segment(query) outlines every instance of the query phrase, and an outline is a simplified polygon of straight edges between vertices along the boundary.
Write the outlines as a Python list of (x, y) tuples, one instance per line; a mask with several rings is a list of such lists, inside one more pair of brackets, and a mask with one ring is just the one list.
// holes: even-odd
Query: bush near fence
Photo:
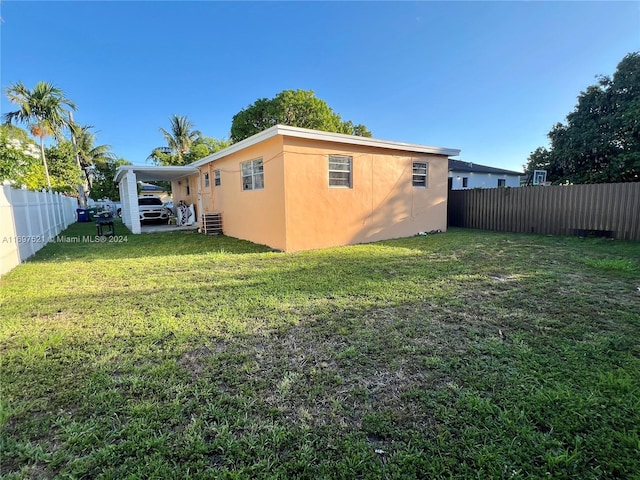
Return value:
[(0, 186), (0, 275), (6, 273), (34, 254), (76, 220), (77, 199), (73, 197), (68, 197), (58, 193), (31, 191), (24, 189), (17, 189), (5, 184)]
[(448, 226), (474, 228), (485, 230), (561, 235), (594, 235), (626, 240), (640, 240), (640, 183), (616, 183), (614, 184), (601, 184), (537, 187), (505, 188), (449, 191), (448, 206)]

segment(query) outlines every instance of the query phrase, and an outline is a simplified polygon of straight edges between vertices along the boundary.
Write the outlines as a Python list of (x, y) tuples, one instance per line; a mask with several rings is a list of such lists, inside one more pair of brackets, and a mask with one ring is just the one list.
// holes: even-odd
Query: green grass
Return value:
[[(2, 278), (0, 288), (1, 473), (4, 478), (315, 478), (640, 478), (640, 243), (456, 230), (443, 234), (287, 255), (235, 239), (186, 233), (131, 235), (122, 243), (54, 243)], [(65, 234), (68, 238), (94, 234), (92, 225), (74, 224)]]

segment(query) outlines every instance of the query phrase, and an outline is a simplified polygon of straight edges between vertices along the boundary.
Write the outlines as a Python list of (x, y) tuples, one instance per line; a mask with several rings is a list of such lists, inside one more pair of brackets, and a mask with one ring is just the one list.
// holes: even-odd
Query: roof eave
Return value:
[(434, 154), (450, 157), (459, 155), (461, 150), (455, 149), (429, 146), (384, 140), (330, 132), (288, 126), (278, 124), (215, 153), (194, 162), (188, 165), (196, 168), (254, 145), (258, 143), (278, 135), (331, 142), (405, 151)]
[[(117, 168), (114, 178), (114, 183), (119, 183), (126, 174), (127, 173), (134, 170), (138, 170), (142, 171), (147, 169), (156, 172), (183, 172), (174, 177), (173, 179), (183, 178), (198, 173), (197, 169), (189, 165), (183, 166), (151, 166), (129, 165), (125, 165)], [(145, 180), (149, 182), (153, 180)]]

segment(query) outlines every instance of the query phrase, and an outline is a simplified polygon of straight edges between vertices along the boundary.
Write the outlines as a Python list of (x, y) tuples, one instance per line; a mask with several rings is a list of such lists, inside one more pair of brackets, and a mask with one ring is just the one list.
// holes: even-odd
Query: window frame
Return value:
[(213, 183), (214, 187), (218, 187), (221, 186), (221, 173), (219, 169), (215, 169), (213, 173), (214, 178), (214, 182)]
[(497, 179), (497, 184), (498, 188), (506, 187), (506, 179)]
[(468, 177), (462, 177), (462, 188), (468, 188)]
[[(242, 191), (264, 190), (264, 163), (262, 157), (257, 158), (240, 163), (241, 183)], [(246, 183), (244, 179), (250, 179), (250, 184)], [(255, 180), (261, 176), (261, 183)]]
[[(353, 189), (353, 156), (341, 154), (329, 154), (327, 162), (327, 171), (328, 186), (329, 188), (348, 189)], [(332, 174), (341, 174), (348, 173), (346, 179), (348, 183), (347, 185), (341, 184), (332, 184), (332, 181), (338, 180), (338, 178), (332, 178)], [(342, 169), (331, 168), (332, 163), (335, 165), (344, 160), (348, 160), (348, 170)]]
[(204, 184), (204, 188), (209, 188), (210, 186), (210, 180), (209, 173), (207, 172), (205, 172), (203, 176)]
[[(429, 162), (422, 160), (416, 160), (412, 162), (412, 188), (428, 188), (428, 180), (429, 166)], [(425, 167), (417, 167), (420, 168), (424, 168), (424, 173), (416, 173), (416, 165), (422, 165)], [(419, 183), (415, 183), (417, 178), (423, 180)]]

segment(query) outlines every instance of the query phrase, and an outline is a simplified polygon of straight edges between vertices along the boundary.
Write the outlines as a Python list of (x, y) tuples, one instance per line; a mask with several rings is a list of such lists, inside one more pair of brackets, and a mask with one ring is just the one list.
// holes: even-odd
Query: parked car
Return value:
[(139, 197), (138, 200), (140, 219), (140, 223), (149, 222), (167, 223), (170, 213), (159, 197), (146, 196), (144, 197)]

